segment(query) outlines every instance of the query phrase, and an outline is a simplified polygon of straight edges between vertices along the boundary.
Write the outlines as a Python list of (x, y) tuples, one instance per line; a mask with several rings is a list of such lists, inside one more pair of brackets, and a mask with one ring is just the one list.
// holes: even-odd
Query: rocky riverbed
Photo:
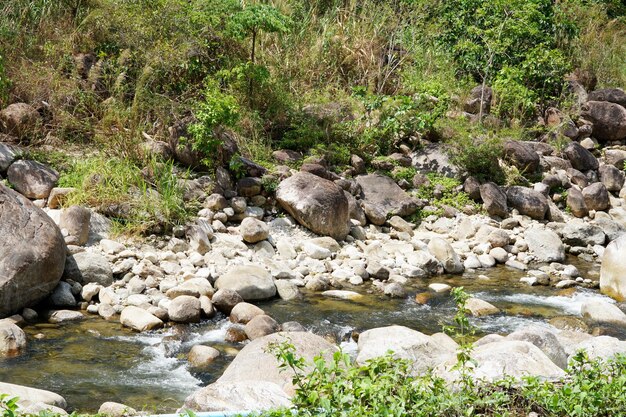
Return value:
[[(432, 206), (415, 195), (430, 180), (419, 171), (410, 182), (364, 171), (364, 162), (354, 154), (350, 171), (341, 176), (329, 170), (324, 161), (303, 164), (300, 171), (277, 167), (277, 190), (269, 191), (259, 177), (265, 173), (264, 168), (246, 160), (244, 177), (236, 181), (223, 167), (216, 170), (215, 180), (205, 177), (183, 181), (187, 196), (203, 205), (194, 220), (164, 235), (132, 239), (112, 238), (109, 220), (90, 207), (59, 207), (71, 189), (54, 188), (59, 175), (38, 162), (17, 159), (16, 147), (0, 145), (1, 168), (14, 190), (0, 184), (0, 268), (0, 336), (0, 380), (65, 392), (70, 400), (12, 385), (0, 385), (0, 390), (22, 397), (22, 407), (66, 409), (76, 407), (94, 410), (108, 398), (138, 406), (171, 394), (175, 400), (157, 409), (174, 410), (184, 405), (197, 410), (233, 410), (287, 405), (292, 392), (289, 375), (278, 373), (275, 360), (263, 351), (269, 342), (289, 338), (306, 358), (344, 346), (361, 362), (390, 350), (414, 362), (415, 374), (433, 367), (439, 375), (453, 382), (456, 342), (438, 331), (455, 313), (449, 290), (462, 285), (472, 294), (467, 307), (482, 336), (475, 344), (476, 375), (487, 379), (528, 374), (552, 378), (561, 376), (569, 358), (579, 348), (587, 349), (591, 357), (607, 358), (626, 350), (624, 301), (626, 291), (626, 208), (623, 165), (626, 155), (619, 142), (607, 143), (600, 153), (595, 142), (584, 134), (559, 151), (542, 142), (506, 142), (507, 161), (521, 170), (535, 171), (538, 181), (531, 185), (502, 187), (470, 177), (454, 191), (466, 193), (475, 203), (461, 208)], [(446, 156), (430, 147), (417, 153), (403, 148), (404, 152), (388, 156), (390, 167), (413, 166), (422, 171), (451, 172)], [(86, 357), (101, 365), (101, 371), (79, 365)], [(108, 403), (103, 410), (118, 415), (124, 407)], [(105, 381), (110, 390), (93, 394)], [(434, 198), (444, 190), (434, 187)], [(278, 153), (277, 160), (292, 156)]]

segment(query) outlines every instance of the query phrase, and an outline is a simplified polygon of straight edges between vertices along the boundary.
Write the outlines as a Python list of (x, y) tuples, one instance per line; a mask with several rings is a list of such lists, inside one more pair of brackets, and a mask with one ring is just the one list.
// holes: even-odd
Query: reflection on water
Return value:
[[(232, 357), (233, 348), (240, 349), (242, 345), (224, 343), (228, 321), (223, 317), (191, 326), (175, 326), (156, 332), (138, 334), (122, 328), (118, 322), (108, 322), (92, 317), (80, 323), (59, 326), (46, 324), (27, 327), (30, 348), (20, 357), (0, 360), (0, 380), (50, 390), (64, 395), (73, 409), (95, 412), (102, 402), (115, 401), (153, 412), (171, 412), (178, 408), (186, 396), (198, 388), (218, 378)], [(522, 272), (502, 267), (483, 272), (489, 279), (479, 278), (477, 274), (466, 274), (462, 277), (440, 277), (429, 280), (414, 280), (407, 288), (410, 294), (404, 299), (391, 299), (377, 294), (367, 285), (351, 289), (366, 294), (358, 302), (327, 298), (317, 294), (306, 294), (303, 299), (292, 301), (272, 300), (259, 305), (279, 322), (297, 321), (316, 333), (334, 336), (347, 351), (354, 351), (357, 345), (349, 339), (352, 332), (393, 324), (402, 325), (430, 334), (440, 331), (442, 324), (454, 315), (454, 303), (445, 295), (434, 296), (424, 306), (414, 301), (415, 294), (427, 291), (428, 284), (436, 281), (465, 287), (468, 292), (497, 306), (502, 310), (502, 314), (473, 320), (482, 333), (508, 333), (529, 323), (542, 323), (553, 316), (580, 315), (580, 304), (589, 298), (605, 297), (592, 290), (563, 293), (549, 287), (529, 287), (519, 282)], [(192, 374), (186, 365), (186, 353), (196, 344), (210, 345), (222, 351), (222, 356), (205, 372)], [(577, 265), (584, 276), (596, 274), (596, 270), (589, 271), (584, 265)], [(43, 339), (35, 338), (36, 334), (43, 334)]]

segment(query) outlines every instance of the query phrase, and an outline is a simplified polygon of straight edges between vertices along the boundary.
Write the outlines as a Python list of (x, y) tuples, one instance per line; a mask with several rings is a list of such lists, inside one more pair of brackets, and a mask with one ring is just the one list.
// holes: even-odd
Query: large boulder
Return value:
[(614, 337), (606, 336), (600, 336), (596, 337), (591, 337), (587, 338), (576, 345), (569, 357), (570, 362), (576, 355), (579, 350), (584, 350), (590, 360), (601, 360), (605, 361), (613, 358), (617, 355), (622, 355), (626, 354), (626, 341), (622, 341)]
[(600, 166), (598, 161), (593, 154), (576, 142), (571, 142), (563, 149), (563, 153), (570, 162), (572, 167), (580, 171), (596, 170)]
[(13, 163), (9, 168), (7, 172), (7, 177), (12, 186), (19, 192), (29, 198), (34, 199), (43, 199), (47, 198), (54, 187), (59, 178), (59, 174), (54, 170), (46, 165), (40, 163), (36, 161), (26, 160), (20, 160)]
[(82, 284), (97, 283), (106, 287), (112, 284), (113, 280), (113, 274), (111, 266), (107, 258), (100, 254), (88, 252), (80, 252), (67, 257), (65, 264), (65, 270), (63, 274), (64, 279), (70, 279)]
[(234, 381), (232, 382), (217, 382), (209, 385), (195, 392), (186, 398), (184, 405), (181, 412), (186, 410), (208, 412), (239, 412), (242, 410), (252, 410), (259, 411), (282, 408), (288, 408), (292, 406), (289, 396), (276, 383), (266, 382), (260, 384), (256, 381)]
[[(564, 371), (551, 361), (543, 351), (528, 341), (504, 340), (478, 346), (470, 353), (474, 366), (469, 370), (475, 380), (482, 379), (489, 383), (507, 376), (513, 377), (518, 379), (527, 376), (533, 376), (551, 379), (561, 378), (565, 376)], [(435, 369), (435, 375), (441, 376), (447, 381), (459, 381), (461, 376), (459, 370), (455, 368), (457, 358), (453, 357)]]
[(276, 197), (279, 204), (301, 224), (317, 234), (330, 236), (341, 241), (349, 234), (349, 205), (342, 189), (333, 182), (306, 172), (299, 172), (281, 182), (276, 192)]
[(391, 350), (395, 358), (409, 360), (411, 364), (411, 374), (416, 375), (424, 373), (450, 357), (455, 355), (455, 351), (447, 345), (441, 343), (429, 336), (417, 331), (401, 326), (392, 325), (387, 327), (371, 329), (360, 334), (358, 342), (358, 352), (356, 362), (363, 365), (367, 360), (384, 356)]
[(40, 119), (40, 116), (36, 109), (30, 105), (25, 103), (15, 103), (10, 105), (0, 112), (0, 132), (4, 131), (5, 133), (20, 137), (21, 136), (26, 134), (35, 128), (37, 123)]
[(536, 227), (532, 227), (525, 232), (524, 239), (528, 246), (530, 253), (534, 255), (539, 262), (563, 262), (566, 256), (564, 246), (559, 237), (553, 230)]
[(626, 255), (626, 235), (623, 235), (609, 244), (606, 248), (602, 257), (600, 280), (600, 288), (601, 292), (619, 301), (626, 301)]
[(63, 409), (67, 408), (67, 402), (63, 397), (53, 392), (29, 387), (2, 382), (0, 382), (0, 393), (7, 394), (11, 397), (18, 397), (19, 399), (18, 404), (25, 406), (33, 404), (42, 404)]
[(361, 194), (362, 206), (369, 221), (376, 225), (383, 225), (388, 218), (394, 215), (397, 215), (402, 217), (412, 215), (418, 208), (418, 201), (410, 196), (403, 190), (390, 178), (386, 176), (378, 174), (368, 174), (370, 175), (360, 176), (355, 179), (362, 189)]
[(483, 206), (489, 215), (504, 218), (508, 216), (507, 196), (501, 188), (494, 183), (489, 182), (484, 184), (480, 185), (480, 197), (483, 201)]
[(605, 243), (606, 235), (600, 227), (583, 221), (578, 219), (576, 219), (569, 222), (563, 227), (562, 232), (563, 241), (568, 244), (573, 246), (602, 245)]
[(0, 183), (0, 317), (6, 316), (42, 300), (56, 287), (63, 273), (66, 249), (62, 234), (51, 218), (35, 206), (27, 199)]
[(528, 173), (532, 173), (537, 171), (539, 167), (540, 161), (539, 155), (535, 151), (533, 147), (524, 142), (510, 140), (504, 144), (504, 155), (511, 163), (523, 172)]
[(581, 218), (587, 216), (589, 213), (589, 209), (586, 205), (584, 197), (582, 193), (579, 189), (573, 187), (568, 190), (566, 203), (572, 214), (576, 217)]
[(568, 356), (555, 334), (545, 327), (536, 325), (529, 325), (510, 334), (506, 338), (506, 340), (511, 340), (526, 341), (531, 343), (540, 349), (558, 366), (563, 369), (567, 369), (567, 360)]
[(582, 116), (593, 123), (593, 137), (601, 141), (611, 141), (626, 139), (626, 109), (618, 104), (605, 101), (588, 101), (583, 107)]
[(519, 186), (510, 186), (506, 192), (508, 205), (519, 211), (521, 215), (526, 215), (536, 220), (543, 220), (549, 207), (546, 197), (540, 193), (532, 189)]
[[(269, 349), (270, 345), (286, 342), (292, 344), (295, 348), (294, 353), (296, 357), (301, 357), (310, 364), (315, 356), (321, 355), (329, 362), (337, 348), (322, 337), (306, 332), (281, 332), (255, 339), (243, 348), (217, 381), (221, 383), (231, 383), (243, 381), (254, 381), (260, 385), (268, 383), (276, 384), (290, 396), (295, 391), (292, 382), (293, 374), (291, 370), (280, 370), (275, 355)], [(312, 369), (309, 365), (306, 370)]]
[(271, 275), (268, 271), (261, 267), (253, 265), (246, 265), (242, 266), (235, 266), (216, 280), (215, 287), (219, 290), (223, 289), (236, 291), (245, 301), (269, 299), (276, 295), (276, 287)]

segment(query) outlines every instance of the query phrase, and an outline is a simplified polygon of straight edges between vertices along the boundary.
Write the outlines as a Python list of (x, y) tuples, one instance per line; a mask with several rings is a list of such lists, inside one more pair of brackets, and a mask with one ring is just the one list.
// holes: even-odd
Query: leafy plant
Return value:
[(221, 158), (217, 155), (221, 141), (216, 134), (216, 129), (223, 127), (229, 127), (234, 125), (239, 119), (239, 106), (235, 97), (223, 92), (214, 80), (207, 78), (203, 92), (204, 100), (197, 103), (195, 114), (196, 122), (188, 127), (188, 131), (190, 136), (189, 140), (193, 149), (203, 155), (203, 163), (208, 166), (213, 166), (215, 162)]
[(0, 394), (0, 410), (2, 413), (2, 417), (15, 417), (18, 415), (17, 410), (18, 409), (17, 402), (19, 399), (16, 397), (11, 397), (6, 394)]
[(427, 183), (419, 187), (416, 194), (418, 198), (427, 200), (429, 205), (439, 209), (434, 212), (417, 212), (418, 216), (422, 216), (430, 214), (441, 214), (443, 206), (449, 206), (458, 209), (464, 209), (467, 205), (476, 206), (476, 204), (465, 192), (457, 190), (461, 184), (457, 179), (444, 176), (434, 173), (430, 173), (425, 176), (429, 179)]

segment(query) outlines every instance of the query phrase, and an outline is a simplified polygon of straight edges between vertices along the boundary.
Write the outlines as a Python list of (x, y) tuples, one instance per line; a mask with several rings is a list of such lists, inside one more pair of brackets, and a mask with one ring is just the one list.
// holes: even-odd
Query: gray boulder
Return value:
[(546, 328), (538, 325), (529, 325), (510, 334), (506, 337), (506, 340), (511, 340), (526, 341), (531, 343), (540, 349), (558, 366), (562, 369), (566, 369), (568, 356), (555, 334)]
[(242, 410), (254, 410), (259, 411), (282, 408), (290, 408), (292, 405), (288, 395), (283, 391), (279, 385), (269, 382), (264, 382), (260, 384), (256, 381), (234, 381), (232, 382), (216, 382), (191, 394), (185, 401), (182, 411), (187, 410), (207, 412), (239, 412)]
[(280, 325), (271, 317), (267, 315), (263, 314), (254, 317), (246, 324), (244, 330), (247, 336), (250, 340), (254, 340), (277, 332), (280, 330)]
[(170, 320), (181, 323), (194, 323), (200, 321), (201, 306), (199, 298), (187, 295), (181, 295), (171, 301), (168, 308), (168, 315)]
[(62, 277), (66, 280), (70, 279), (82, 284), (97, 283), (106, 287), (110, 285), (113, 281), (113, 275), (110, 263), (107, 258), (96, 253), (86, 252), (80, 252), (73, 255), (68, 256), (65, 263), (65, 270)]
[(25, 406), (32, 404), (42, 404), (63, 409), (67, 408), (67, 402), (63, 397), (53, 392), (9, 383), (0, 382), (0, 392), (8, 395), (11, 397), (18, 397), (19, 399), (18, 404)]
[(216, 280), (215, 287), (220, 290), (227, 289), (235, 291), (246, 301), (268, 299), (276, 296), (276, 287), (271, 275), (268, 271), (261, 267), (253, 265), (235, 266)]
[(586, 207), (590, 210), (602, 211), (607, 210), (610, 206), (610, 201), (609, 194), (604, 184), (600, 182), (597, 182), (586, 187), (582, 190), (582, 194), (585, 202)]
[(281, 182), (276, 192), (276, 197), (279, 204), (301, 224), (317, 234), (331, 236), (338, 240), (342, 240), (349, 234), (349, 205), (342, 189), (333, 182), (306, 172), (299, 172)]
[(370, 175), (360, 176), (355, 179), (362, 189), (361, 194), (362, 206), (365, 213), (370, 222), (377, 225), (383, 225), (388, 218), (394, 215), (397, 215), (402, 217), (411, 215), (417, 210), (419, 205), (417, 200), (411, 197), (403, 190), (389, 177), (378, 174), (368, 174)]
[(581, 218), (587, 216), (589, 213), (589, 209), (586, 205), (584, 197), (581, 191), (573, 187), (568, 190), (567, 199), (567, 205), (570, 209), (571, 213), (576, 217)]
[(608, 191), (613, 192), (618, 192), (622, 189), (624, 185), (625, 179), (624, 171), (621, 169), (619, 169), (612, 165), (602, 165), (599, 169), (599, 174), (600, 180), (604, 185)]
[(508, 205), (518, 210), (522, 215), (526, 215), (536, 220), (540, 220), (544, 219), (549, 207), (548, 201), (545, 196), (535, 190), (519, 186), (510, 186), (506, 192)]
[(43, 199), (47, 198), (54, 187), (59, 178), (59, 174), (54, 170), (48, 166), (35, 161), (27, 160), (20, 160), (13, 163), (9, 168), (7, 172), (7, 177), (12, 186), (19, 192), (30, 199)]
[(566, 256), (564, 246), (559, 237), (556, 233), (549, 229), (534, 227), (529, 229), (525, 232), (524, 239), (528, 246), (530, 252), (536, 257), (539, 262), (563, 262)]
[(578, 220), (574, 220), (565, 224), (562, 230), (563, 241), (568, 244), (574, 246), (601, 245), (605, 244), (606, 236), (600, 227)]
[(61, 280), (51, 295), (49, 299), (51, 304), (55, 307), (72, 307), (76, 306), (76, 300), (72, 292), (72, 286), (66, 282), (62, 281)]
[(447, 273), (455, 274), (459, 274), (464, 271), (464, 267), (458, 255), (449, 243), (443, 239), (439, 238), (432, 238), (428, 244), (428, 250), (443, 266)]
[(535, 151), (532, 146), (530, 146), (524, 142), (516, 141), (507, 141), (504, 145), (504, 155), (513, 165), (523, 172), (528, 173), (532, 173), (537, 171), (539, 167), (540, 161), (539, 155)]
[(615, 103), (621, 105), (622, 107), (626, 107), (626, 94), (623, 89), (619, 88), (611, 88), (607, 89), (602, 89), (593, 91), (588, 94), (588, 101), (592, 101), (607, 102)]
[(424, 373), (450, 357), (455, 355), (455, 351), (445, 344), (441, 344), (436, 340), (420, 332), (401, 326), (393, 326), (371, 329), (360, 334), (358, 342), (358, 352), (356, 362), (363, 365), (369, 359), (385, 356), (389, 350), (393, 351), (396, 358), (409, 360), (411, 364), (411, 374), (416, 375)]
[(576, 142), (571, 142), (563, 149), (563, 153), (570, 162), (572, 167), (580, 171), (596, 170), (600, 166), (598, 161), (593, 154)]
[(489, 215), (504, 218), (508, 217), (507, 195), (496, 184), (489, 182), (484, 184), (480, 185), (480, 197), (483, 201), (483, 206)]
[(38, 302), (44, 298), (56, 287), (63, 273), (66, 248), (64, 240), (56, 224), (43, 211), (36, 207), (27, 199), (0, 183), (0, 254), (0, 317), (4, 317)]
[(602, 300), (593, 300), (593, 299), (584, 302), (581, 307), (581, 313), (584, 318), (594, 324), (605, 324), (622, 327), (626, 327), (626, 313), (620, 310), (620, 308), (613, 304)]
[(582, 107), (582, 116), (593, 123), (593, 137), (601, 141), (614, 141), (626, 138), (626, 109), (619, 104), (603, 101), (589, 101)]

